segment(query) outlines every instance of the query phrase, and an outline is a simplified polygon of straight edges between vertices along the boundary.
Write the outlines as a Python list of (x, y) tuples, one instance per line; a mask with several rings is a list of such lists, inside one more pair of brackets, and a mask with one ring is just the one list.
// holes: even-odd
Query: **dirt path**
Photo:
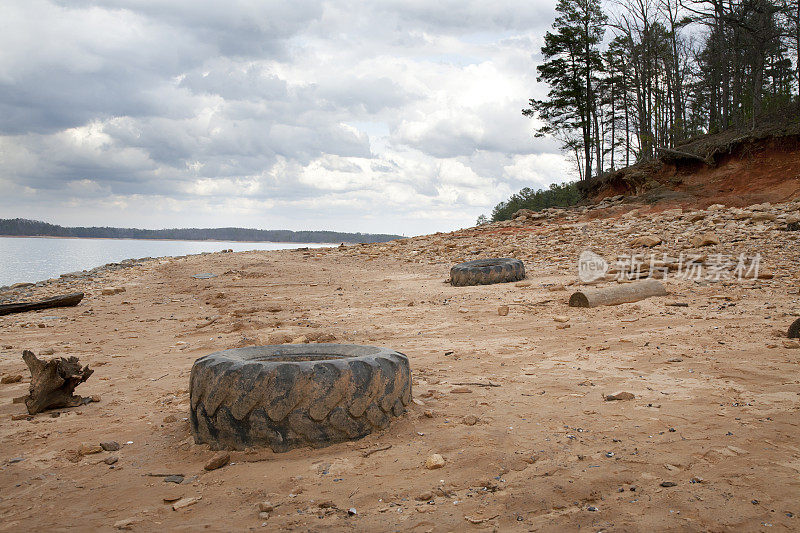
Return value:
[[(528, 283), (456, 288), (444, 283), (451, 259), (429, 254), (423, 263), (409, 262), (408, 245), (382, 251), (376, 246), (338, 250), (229, 253), (150, 262), (87, 280), (60, 283), (37, 293), (86, 287), (88, 296), (78, 307), (0, 317), (0, 372), (24, 375), (22, 382), (0, 386), (0, 530), (114, 530), (115, 524), (135, 530), (237, 531), (251, 529), (452, 531), (457, 530), (779, 530), (800, 528), (799, 349), (784, 348), (780, 337), (798, 310), (797, 283), (784, 278), (721, 286), (668, 280), (671, 296), (608, 308), (567, 308), (568, 290), (550, 290), (575, 280), (574, 271), (530, 263)], [(193, 444), (188, 427), (188, 377), (194, 359), (214, 351), (237, 346), (320, 339), (331, 334), (339, 342), (389, 346), (410, 356), (416, 403), (384, 433), (318, 450), (232, 452), (230, 465), (207, 473), (202, 467), (215, 452)], [(100, 395), (101, 402), (17, 421), (24, 408), (11, 400), (26, 393), (28, 374), (20, 357), (23, 348), (77, 356), (97, 371), (77, 392)], [(79, 448), (117, 440), (120, 451), (80, 455)], [(439, 470), (425, 470), (424, 459), (433, 452), (443, 455), (447, 464)], [(197, 503), (177, 512), (163, 500), (197, 496)], [(260, 518), (257, 503), (268, 500), (275, 506), (268, 519)], [(631, 401), (604, 401), (603, 394), (633, 392)], [(148, 474), (182, 474), (182, 485)], [(101, 288), (125, 287), (121, 294), (101, 295)], [(203, 281), (191, 276), (205, 271), (217, 276)], [(511, 305), (508, 317), (496, 313), (502, 304)], [(678, 299), (689, 307), (665, 306)]]

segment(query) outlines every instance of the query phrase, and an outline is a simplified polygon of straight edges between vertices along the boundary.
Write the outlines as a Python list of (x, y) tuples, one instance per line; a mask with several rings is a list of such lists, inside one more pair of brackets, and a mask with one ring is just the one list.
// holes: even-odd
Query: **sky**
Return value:
[(458, 0), (317, 1), (313, 0), (4, 0), (0, 6), (0, 218), (30, 218), (63, 225), (95, 225), (150, 228), (235, 226), (265, 229), (311, 229), (415, 235), (473, 226), (478, 216), (523, 187), (540, 188), (574, 179), (574, 172), (553, 139), (532, 137), (536, 123), (520, 114), (530, 97), (542, 98), (548, 89), (535, 81), (543, 36), (553, 22), (555, 0)]

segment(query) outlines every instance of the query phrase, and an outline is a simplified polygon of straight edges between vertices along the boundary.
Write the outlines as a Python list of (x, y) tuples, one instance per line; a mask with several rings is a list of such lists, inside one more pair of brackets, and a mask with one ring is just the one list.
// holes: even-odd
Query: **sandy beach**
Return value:
[[(644, 206), (599, 206), (597, 210), (551, 211), (544, 217), (386, 243), (311, 250), (227, 253), (156, 260), (4, 293), (4, 301), (32, 299), (82, 290), (87, 297), (76, 307), (0, 317), (0, 371), (3, 377), (21, 375), (21, 381), (0, 386), (0, 531), (88, 531), (401, 530), (424, 531), (761, 531), (798, 530), (800, 507), (800, 345), (785, 335), (800, 312), (800, 232), (784, 230), (800, 203), (734, 208), (652, 211)], [(216, 452), (193, 442), (188, 421), (190, 369), (197, 357), (236, 346), (324, 341), (387, 346), (408, 355), (412, 367), (414, 404), (384, 432), (320, 449), (297, 449), (279, 455), (266, 448), (232, 452), (229, 465), (209, 472), (203, 467)], [(583, 249), (591, 249), (609, 259), (633, 252), (658, 255), (697, 252), (709, 257), (760, 253), (761, 279), (664, 279), (670, 295), (612, 307), (568, 308), (569, 295), (580, 286), (575, 262)], [(76, 392), (100, 401), (30, 417), (14, 398), (27, 394), (30, 376), (21, 358), (23, 348), (53, 356), (76, 356), (96, 371)], [(456, 288), (446, 283), (453, 263), (483, 257), (516, 257), (526, 262), (525, 282)], [(632, 247), (635, 237), (656, 235), (661, 242), (650, 248)], [(692, 238), (712, 231), (721, 243), (696, 247)], [(441, 469), (426, 470), (425, 459), (436, 452), (446, 460)], [(107, 440), (120, 443), (120, 450), (90, 453)], [(632, 392), (633, 400), (605, 401), (604, 395)], [(187, 498), (193, 504), (173, 511), (173, 501)], [(274, 509), (259, 516), (259, 503), (268, 501)], [(165, 481), (165, 475), (182, 475), (180, 484)]]

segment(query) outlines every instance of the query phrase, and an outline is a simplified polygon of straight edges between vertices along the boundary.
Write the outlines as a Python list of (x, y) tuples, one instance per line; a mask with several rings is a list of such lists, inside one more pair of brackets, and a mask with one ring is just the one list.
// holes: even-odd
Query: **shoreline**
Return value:
[[(215, 242), (238, 243), (250, 244), (263, 243), (308, 245), (308, 244), (337, 246), (341, 243), (323, 242), (273, 241), (253, 241), (249, 240), (245, 241), (233, 240), (202, 239), (198, 240), (188, 239), (138, 238), (125, 237), (123, 238), (113, 237), (84, 237), (62, 236), (34, 235), (6, 235), (0, 234), (0, 238), (24, 238), (47, 239), (82, 240), (108, 240), (121, 241), (126, 240), (135, 241), (174, 242)], [(354, 242), (342, 241), (345, 245), (358, 244)], [(393, 242), (391, 241), (381, 241), (384, 242)]]

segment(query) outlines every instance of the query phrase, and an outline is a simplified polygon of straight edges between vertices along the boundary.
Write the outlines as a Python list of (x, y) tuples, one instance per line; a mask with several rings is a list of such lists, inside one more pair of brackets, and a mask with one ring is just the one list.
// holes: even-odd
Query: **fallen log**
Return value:
[(660, 159), (666, 162), (678, 160), (692, 160), (704, 163), (708, 166), (714, 166), (714, 161), (712, 157), (704, 157), (700, 155), (668, 148), (659, 147), (655, 149), (661, 154)]
[(66, 295), (58, 296), (34, 302), (22, 302), (7, 304), (0, 304), (0, 316), (11, 314), (51, 308), (76, 306), (84, 298), (84, 293), (80, 292)]
[(654, 279), (647, 279), (638, 282), (576, 292), (571, 295), (569, 302), (569, 307), (594, 307), (606, 305), (614, 305), (639, 301), (652, 296), (663, 296), (668, 294), (662, 283)]
[(791, 325), (788, 330), (787, 336), (790, 338), (800, 338), (800, 319), (796, 319)]
[(86, 403), (86, 399), (74, 394), (75, 388), (90, 377), (94, 371), (87, 366), (82, 368), (77, 357), (57, 358), (45, 361), (37, 358), (33, 352), (25, 350), (22, 357), (31, 372), (31, 380), (28, 397), (23, 398), (29, 414), (33, 415), (48, 409), (64, 407), (74, 407)]

